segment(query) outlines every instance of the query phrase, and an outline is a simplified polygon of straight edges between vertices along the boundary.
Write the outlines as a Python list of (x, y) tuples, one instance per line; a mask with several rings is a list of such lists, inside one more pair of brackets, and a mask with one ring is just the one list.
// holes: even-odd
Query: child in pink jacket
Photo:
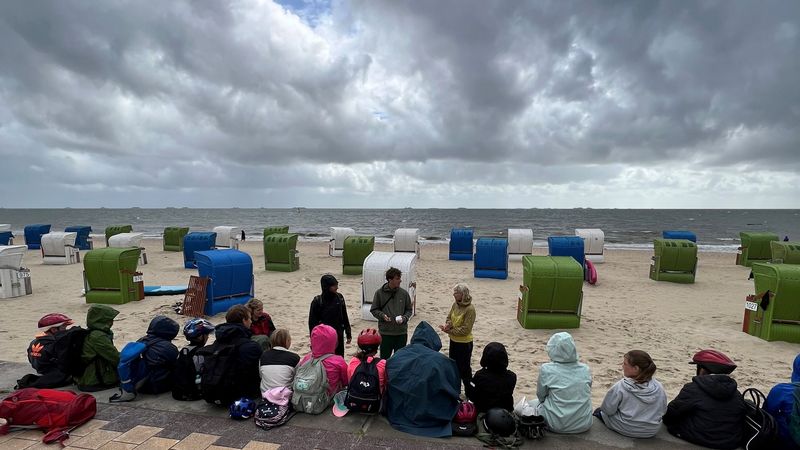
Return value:
[(348, 383), (347, 364), (342, 356), (334, 355), (338, 341), (338, 337), (336, 331), (331, 327), (321, 323), (312, 329), (310, 341), (311, 353), (305, 355), (300, 361), (297, 367), (299, 367), (311, 358), (318, 358), (326, 354), (331, 354), (333, 355), (322, 361), (329, 383), (328, 393), (332, 395), (346, 387)]

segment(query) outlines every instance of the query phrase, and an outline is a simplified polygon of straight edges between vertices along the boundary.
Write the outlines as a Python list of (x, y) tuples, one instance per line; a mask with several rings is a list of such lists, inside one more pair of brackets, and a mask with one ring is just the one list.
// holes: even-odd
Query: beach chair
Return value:
[(238, 249), (241, 235), (241, 228), (232, 226), (218, 226), (213, 228), (212, 232), (216, 233), (216, 237), (215, 248), (223, 248)]
[(299, 254), (296, 249), (298, 238), (298, 234), (293, 234), (274, 233), (265, 237), (263, 246), (265, 258), (265, 270), (272, 271), (291, 272), (299, 270)]
[(66, 265), (80, 262), (80, 251), (76, 244), (77, 236), (77, 232), (52, 232), (41, 236), (41, 249), (43, 260), (43, 264), (51, 264)]
[(584, 245), (584, 251), (585, 259), (594, 263), (604, 263), (604, 232), (600, 229), (575, 229), (575, 235), (583, 239)]
[(183, 246), (184, 238), (189, 232), (189, 227), (165, 227), (163, 234), (163, 251), (179, 252), (183, 252)]
[(142, 274), (136, 270), (140, 255), (140, 249), (135, 247), (128, 248), (106, 248), (90, 250), (84, 257), (84, 282), (86, 303), (117, 304), (123, 304), (144, 298), (144, 284)]
[(508, 240), (503, 238), (489, 238), (483, 237), (478, 239), (475, 245), (474, 266), (474, 278), (482, 278), (507, 279), (508, 275)]
[(770, 260), (772, 256), (771, 251), (771, 246), (770, 242), (775, 241), (779, 241), (778, 235), (768, 232), (756, 232), (744, 231), (740, 233), (741, 246), (739, 246), (735, 264), (750, 267), (755, 262), (766, 262)]
[(41, 236), (50, 232), (51, 224), (32, 224), (24, 226), (24, 232), (25, 242), (28, 249), (40, 249), (41, 245)]
[(338, 227), (331, 227), (330, 229), (331, 237), (329, 243), (329, 256), (340, 257), (343, 255), (344, 242), (346, 238), (356, 234), (352, 228)]
[(75, 232), (77, 236), (76, 235), (76, 239), (75, 246), (80, 250), (91, 250), (93, 247), (93, 242), (90, 235), (92, 230), (91, 226), (70, 226), (65, 228), (64, 232)]
[(112, 225), (105, 228), (105, 238), (106, 246), (109, 246), (109, 239), (116, 234), (132, 232), (132, 225)]
[(771, 262), (775, 263), (794, 264), (800, 264), (800, 242), (770, 241), (771, 251)]
[(0, 245), (5, 246), (13, 245), (13, 237), (14, 237), (9, 224), (0, 224)]
[(449, 260), (473, 261), (473, 230), (469, 228), (452, 228), (450, 233), (449, 252)]
[(533, 254), (533, 229), (508, 229), (507, 233), (508, 237), (508, 251), (510, 260), (521, 261), (524, 256)]
[(118, 233), (108, 238), (108, 247), (113, 248), (124, 248), (135, 247), (140, 249), (139, 263), (143, 265), (147, 265), (147, 258), (146, 249), (142, 247), (141, 242), (144, 236), (144, 233), (136, 232), (128, 232), (124, 233)]
[(526, 329), (560, 329), (579, 328), (582, 306), (582, 290), (584, 278), (583, 268), (573, 257), (561, 256), (537, 256), (529, 255), (523, 257), (523, 281), (518, 299), (517, 318), (522, 327)]
[(361, 275), (363, 271), (363, 264), (368, 255), (374, 250), (374, 236), (348, 236), (344, 241), (342, 257), (342, 273), (348, 275)]
[(22, 267), (23, 258), (27, 249), (27, 245), (18, 245), (4, 246), (0, 245), (0, 299), (17, 297), (32, 294), (30, 273), (29, 269)]
[(195, 255), (199, 276), (209, 278), (206, 293), (205, 314), (211, 316), (224, 312), (234, 305), (247, 303), (254, 296), (254, 280), (252, 259), (248, 254), (234, 249), (221, 249), (219, 250), (201, 251), (195, 252)]
[(263, 228), (263, 239), (266, 240), (266, 238), (272, 234), (289, 234), (289, 226), (271, 226)]
[(694, 283), (696, 274), (697, 260), (697, 247), (695, 243), (684, 239), (654, 239), (654, 255), (651, 260), (649, 275), (650, 278), (656, 281), (665, 281), (679, 283)]
[(694, 243), (697, 241), (696, 235), (694, 232), (682, 230), (666, 230), (662, 232), (662, 239), (683, 239), (688, 240)]
[(410, 252), (414, 253), (418, 258), (420, 254), (420, 237), (418, 228), (400, 228), (395, 231), (394, 235), (393, 244), (394, 252)]
[(568, 256), (572, 257), (578, 262), (581, 267), (585, 267), (585, 257), (584, 250), (585, 246), (584, 241), (581, 237), (575, 236), (550, 236), (548, 239), (548, 250), (549, 256)]
[(751, 266), (753, 270), (755, 294), (747, 297), (745, 304), (743, 331), (767, 341), (784, 341), (794, 343), (800, 343), (800, 302), (796, 301), (800, 298), (800, 265), (755, 263)]
[(191, 232), (184, 236), (183, 244), (184, 268), (189, 269), (197, 268), (195, 256), (195, 252), (212, 250), (215, 248), (216, 238), (216, 233), (212, 232)]
[(412, 303), (412, 318), (416, 310), (416, 267), (418, 259), (415, 253), (408, 252), (404, 253), (372, 251), (363, 262), (361, 313), (362, 320), (377, 321), (370, 311), (375, 292), (386, 283), (385, 272), (392, 267), (399, 269), (402, 273), (402, 278), (400, 286), (408, 292)]

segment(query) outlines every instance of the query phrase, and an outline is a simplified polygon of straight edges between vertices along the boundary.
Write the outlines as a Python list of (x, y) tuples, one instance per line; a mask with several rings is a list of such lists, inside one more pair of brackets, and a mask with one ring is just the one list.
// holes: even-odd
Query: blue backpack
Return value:
[(128, 392), (135, 393), (137, 384), (145, 378), (148, 374), (148, 370), (146, 362), (144, 358), (144, 352), (149, 348), (147, 344), (139, 342), (128, 342), (120, 353), (120, 361), (117, 369), (120, 381), (120, 386), (123, 391)]

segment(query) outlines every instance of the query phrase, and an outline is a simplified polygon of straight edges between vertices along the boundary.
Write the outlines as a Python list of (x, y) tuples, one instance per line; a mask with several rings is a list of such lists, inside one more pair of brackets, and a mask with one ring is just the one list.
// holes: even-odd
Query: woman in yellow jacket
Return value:
[(476, 315), (469, 289), (466, 284), (460, 283), (454, 287), (453, 296), (455, 301), (448, 315), (445, 325), (440, 325), (440, 329), (448, 334), (450, 338), (449, 352), (448, 356), (456, 362), (465, 389), (472, 379), (471, 360), (473, 348), (473, 341), (472, 330)]

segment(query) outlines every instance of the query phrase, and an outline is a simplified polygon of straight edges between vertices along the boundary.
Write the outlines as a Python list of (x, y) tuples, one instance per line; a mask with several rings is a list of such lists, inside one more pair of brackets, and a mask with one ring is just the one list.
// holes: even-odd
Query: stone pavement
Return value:
[[(98, 401), (98, 412), (95, 419), (72, 432), (66, 448), (114, 450), (131, 449), (221, 450), (226, 449), (268, 450), (317, 449), (399, 449), (420, 450), (449, 448), (480, 449), (483, 445), (475, 438), (453, 438), (441, 439), (421, 438), (394, 430), (383, 417), (349, 414), (339, 419), (328, 413), (315, 416), (296, 414), (287, 425), (268, 431), (259, 429), (250, 421), (235, 421), (227, 418), (227, 411), (209, 405), (203, 401), (179, 402), (172, 399), (170, 394), (155, 396), (140, 395), (134, 402), (115, 404), (108, 403), (108, 398), (116, 391), (110, 390), (94, 393)], [(556, 435), (549, 432), (543, 440), (527, 442), (523, 448), (574, 449), (620, 449), (635, 448), (658, 449), (688, 449), (699, 448), (672, 437), (663, 430), (653, 439), (630, 439), (608, 430), (596, 420), (590, 431), (579, 435)], [(0, 437), (0, 450), (58, 448), (57, 444), (47, 446), (41, 443), (42, 431), (29, 430)], [(12, 391), (16, 380), (29, 371), (29, 365), (0, 361), (0, 397)]]

